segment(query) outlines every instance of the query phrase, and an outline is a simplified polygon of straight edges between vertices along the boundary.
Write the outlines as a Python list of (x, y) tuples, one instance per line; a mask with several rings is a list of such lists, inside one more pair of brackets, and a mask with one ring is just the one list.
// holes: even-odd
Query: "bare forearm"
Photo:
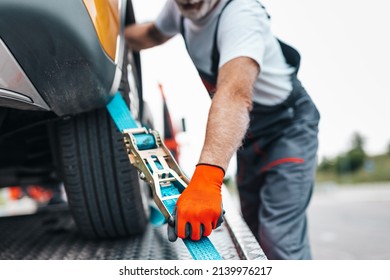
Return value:
[(239, 58), (229, 63), (221, 69), (218, 81), (218, 89), (213, 99), (208, 118), (205, 141), (199, 162), (212, 164), (220, 166), (226, 170), (233, 155), (242, 143), (244, 137), (249, 124), (249, 113), (251, 106), (253, 84), (258, 73), (259, 69), (256, 63), (248, 58)]
[(234, 100), (222, 95), (216, 96), (210, 109), (206, 132), (206, 136), (205, 141), (199, 162), (212, 164), (220, 166), (225, 170), (227, 169), (230, 159), (241, 144), (243, 138), (248, 127), (249, 121), (249, 117), (248, 110), (245, 105), (246, 102), (242, 100)]
[(131, 49), (135, 51), (139, 51), (143, 49), (150, 48), (166, 42), (170, 38), (165, 36), (157, 29), (153, 22), (150, 23), (134, 24), (126, 27), (124, 33), (126, 42)]

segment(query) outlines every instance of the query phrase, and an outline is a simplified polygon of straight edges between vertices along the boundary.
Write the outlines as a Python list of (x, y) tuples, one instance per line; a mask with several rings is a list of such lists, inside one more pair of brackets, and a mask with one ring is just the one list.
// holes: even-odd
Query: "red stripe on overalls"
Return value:
[(203, 84), (211, 97), (212, 96), (215, 94), (216, 90), (216, 85), (213, 84), (209, 82), (205, 79), (202, 79)]
[(300, 158), (296, 158), (293, 157), (289, 158), (283, 158), (273, 161), (265, 166), (266, 167), (261, 168), (260, 172), (262, 173), (267, 171), (272, 168), (278, 165), (285, 163), (295, 163), (300, 164), (304, 163), (304, 159)]

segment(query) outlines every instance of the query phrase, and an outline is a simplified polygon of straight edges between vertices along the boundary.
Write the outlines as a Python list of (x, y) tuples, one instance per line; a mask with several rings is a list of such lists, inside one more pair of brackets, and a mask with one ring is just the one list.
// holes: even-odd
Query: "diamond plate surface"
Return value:
[[(192, 258), (182, 240), (172, 243), (167, 240), (166, 225), (157, 227), (150, 224), (142, 235), (112, 240), (88, 240), (80, 235), (72, 218), (66, 206), (58, 208), (48, 208), (35, 214), (20, 216), (0, 217), (0, 260), (7, 260), (121, 260), (125, 259), (134, 260), (191, 260)], [(228, 194), (224, 193), (224, 207), (226, 211), (226, 220), (219, 229), (214, 230), (209, 238), (224, 260), (253, 259), (266, 259), (265, 255), (239, 214)]]
[[(68, 209), (54, 211), (49, 211), (31, 215), (0, 218), (0, 259), (5, 260), (77, 260), (116, 260), (123, 259), (146, 260), (173, 260), (178, 259), (183, 260), (192, 258), (181, 240), (172, 243), (167, 240), (166, 231), (166, 224), (160, 227), (148, 226), (144, 234), (121, 239), (100, 241), (88, 240), (79, 234)], [(223, 258), (229, 260), (241, 259), (227, 229), (224, 225), (211, 234), (210, 239)]]

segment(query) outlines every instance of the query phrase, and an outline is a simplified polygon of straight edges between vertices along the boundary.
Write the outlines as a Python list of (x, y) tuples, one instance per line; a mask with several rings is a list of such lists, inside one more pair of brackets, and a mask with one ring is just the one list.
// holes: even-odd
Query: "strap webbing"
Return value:
[(126, 129), (137, 128), (138, 126), (134, 119), (130, 113), (130, 111), (120, 93), (117, 93), (111, 101), (111, 102), (107, 104), (106, 108), (107, 108), (111, 116), (119, 131), (122, 132)]
[[(127, 129), (139, 128), (137, 123), (132, 116), (128, 107), (127, 106), (120, 93), (118, 92), (111, 101), (106, 107), (118, 129), (122, 132)], [(203, 237), (198, 241), (193, 241), (188, 239), (182, 240), (187, 248), (193, 259), (198, 260), (222, 260), (222, 258), (214, 246), (211, 242), (208, 237)], [(170, 187), (164, 186), (161, 190), (163, 196), (169, 196), (179, 194), (178, 188), (173, 185)], [(177, 199), (171, 199), (167, 200), (163, 200), (165, 205), (172, 215), (174, 208), (176, 204)], [(137, 143), (138, 146), (138, 140)]]

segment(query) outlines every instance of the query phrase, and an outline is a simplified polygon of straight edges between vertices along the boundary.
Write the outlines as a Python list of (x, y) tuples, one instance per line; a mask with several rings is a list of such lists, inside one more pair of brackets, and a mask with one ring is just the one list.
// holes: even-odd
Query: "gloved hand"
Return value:
[(199, 240), (202, 236), (209, 236), (214, 229), (221, 225), (223, 218), (221, 188), (224, 176), (224, 170), (220, 167), (212, 165), (202, 164), (198, 164), (188, 186), (181, 194), (176, 204), (175, 212), (173, 213), (174, 219), (174, 225), (168, 225), (168, 239), (173, 242), (179, 237), (183, 239), (189, 237), (195, 241)]

